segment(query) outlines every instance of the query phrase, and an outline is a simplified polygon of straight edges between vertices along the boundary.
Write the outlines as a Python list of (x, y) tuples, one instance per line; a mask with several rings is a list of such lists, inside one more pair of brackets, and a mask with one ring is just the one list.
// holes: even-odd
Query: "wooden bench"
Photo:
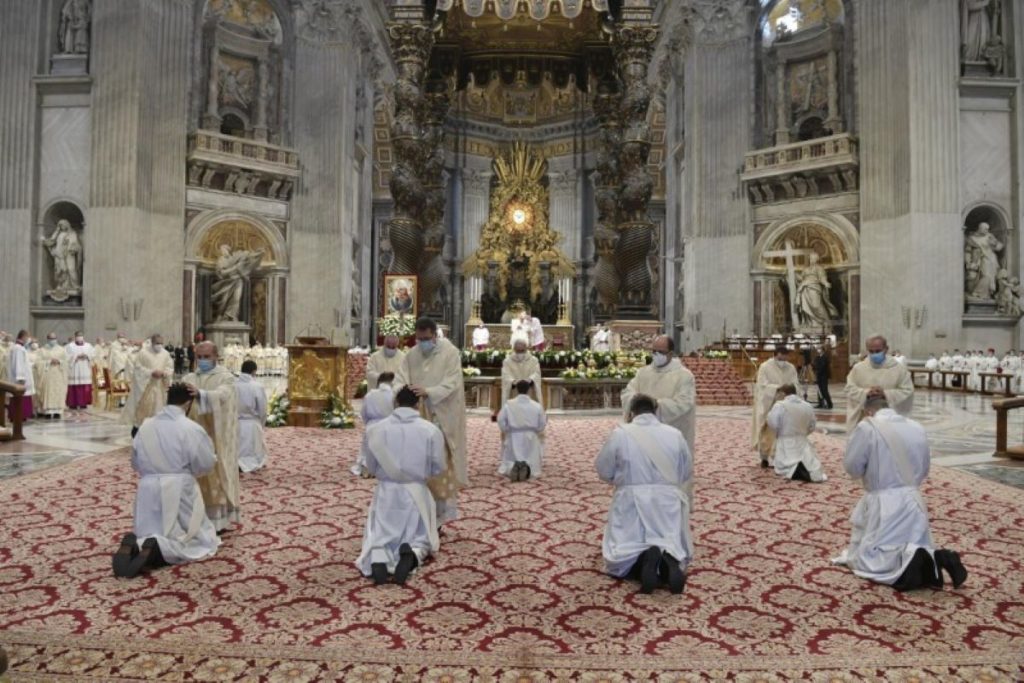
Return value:
[[(25, 394), (25, 386), (2, 381), (0, 381), (0, 441), (17, 440), (24, 440), (23, 429), (24, 420), (21, 397)], [(12, 412), (12, 424), (9, 434), (7, 427), (7, 407), (12, 398), (16, 399)]]
[(1005, 399), (998, 399), (993, 401), (992, 406), (996, 413), (996, 449), (993, 457), (1003, 457), (1015, 459), (1024, 459), (1024, 445), (1008, 446), (1008, 412), (1014, 409), (1024, 407), (1024, 396)]
[[(969, 372), (960, 370), (940, 370), (936, 371), (942, 376), (942, 385), (941, 389), (946, 390), (954, 391), (958, 390), (965, 394), (968, 390), (967, 383), (967, 378), (970, 374)], [(949, 386), (947, 379), (947, 375), (959, 376), (961, 381), (961, 386), (959, 387)]]

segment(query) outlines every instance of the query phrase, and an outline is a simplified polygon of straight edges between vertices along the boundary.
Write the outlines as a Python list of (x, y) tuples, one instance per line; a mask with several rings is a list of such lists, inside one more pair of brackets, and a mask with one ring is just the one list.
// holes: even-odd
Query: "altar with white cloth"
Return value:
[[(543, 326), (543, 333), (547, 349), (559, 349), (570, 350), (574, 349), (574, 324), (552, 324)], [(512, 325), (508, 324), (495, 323), (486, 325), (489, 332), (489, 341), (488, 348), (492, 349), (507, 350), (511, 348)], [(471, 348), (472, 334), (477, 325), (466, 323), (464, 331), (464, 338), (467, 342), (467, 348)]]

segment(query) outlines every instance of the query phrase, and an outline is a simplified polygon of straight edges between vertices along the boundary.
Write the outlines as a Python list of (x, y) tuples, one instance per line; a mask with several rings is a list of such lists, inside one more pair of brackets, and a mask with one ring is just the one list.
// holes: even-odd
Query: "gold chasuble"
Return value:
[(234, 374), (218, 363), (209, 373), (190, 373), (181, 380), (197, 387), (202, 393), (193, 403), (187, 416), (203, 427), (213, 442), (217, 459), (216, 466), (207, 474), (197, 478), (208, 515), (217, 530), (221, 531), (240, 519), (240, 491), (238, 457), (238, 424), (237, 403)]

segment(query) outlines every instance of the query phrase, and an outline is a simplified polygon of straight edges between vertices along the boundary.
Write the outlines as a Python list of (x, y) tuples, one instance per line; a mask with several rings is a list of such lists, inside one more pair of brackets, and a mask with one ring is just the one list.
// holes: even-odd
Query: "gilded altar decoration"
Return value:
[(330, 360), (309, 350), (304, 350), (299, 358), (293, 360), (293, 367), (289, 376), (291, 381), (290, 394), (297, 397), (315, 399), (329, 396), (334, 390), (331, 382), (332, 372)]
[(558, 248), (564, 237), (551, 229), (548, 220), (549, 191), (544, 182), (548, 163), (526, 143), (516, 142), (492, 163), (497, 183), (491, 194), (489, 216), (483, 227), (479, 249), (465, 261), (463, 268), (465, 275), (495, 278), (498, 295), (504, 300), (508, 297), (510, 279), (523, 275), (528, 281), (532, 301), (543, 291), (542, 271), (549, 267), (551, 279), (570, 278), (576, 275), (572, 261)]
[(226, 220), (218, 223), (208, 230), (202, 241), (198, 251), (203, 261), (211, 265), (216, 264), (222, 253), (222, 246), (227, 245), (232, 252), (244, 251), (249, 252), (262, 252), (262, 259), (258, 265), (262, 266), (274, 265), (274, 251), (271, 244), (259, 229), (250, 223), (240, 220)]

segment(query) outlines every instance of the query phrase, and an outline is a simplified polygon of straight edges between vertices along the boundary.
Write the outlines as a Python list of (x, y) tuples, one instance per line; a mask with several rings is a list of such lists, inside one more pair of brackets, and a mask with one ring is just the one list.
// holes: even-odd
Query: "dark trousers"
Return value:
[(824, 406), (829, 409), (833, 409), (833, 403), (829, 392), (828, 381), (828, 377), (818, 377), (816, 381), (819, 396), (818, 401), (819, 406)]

